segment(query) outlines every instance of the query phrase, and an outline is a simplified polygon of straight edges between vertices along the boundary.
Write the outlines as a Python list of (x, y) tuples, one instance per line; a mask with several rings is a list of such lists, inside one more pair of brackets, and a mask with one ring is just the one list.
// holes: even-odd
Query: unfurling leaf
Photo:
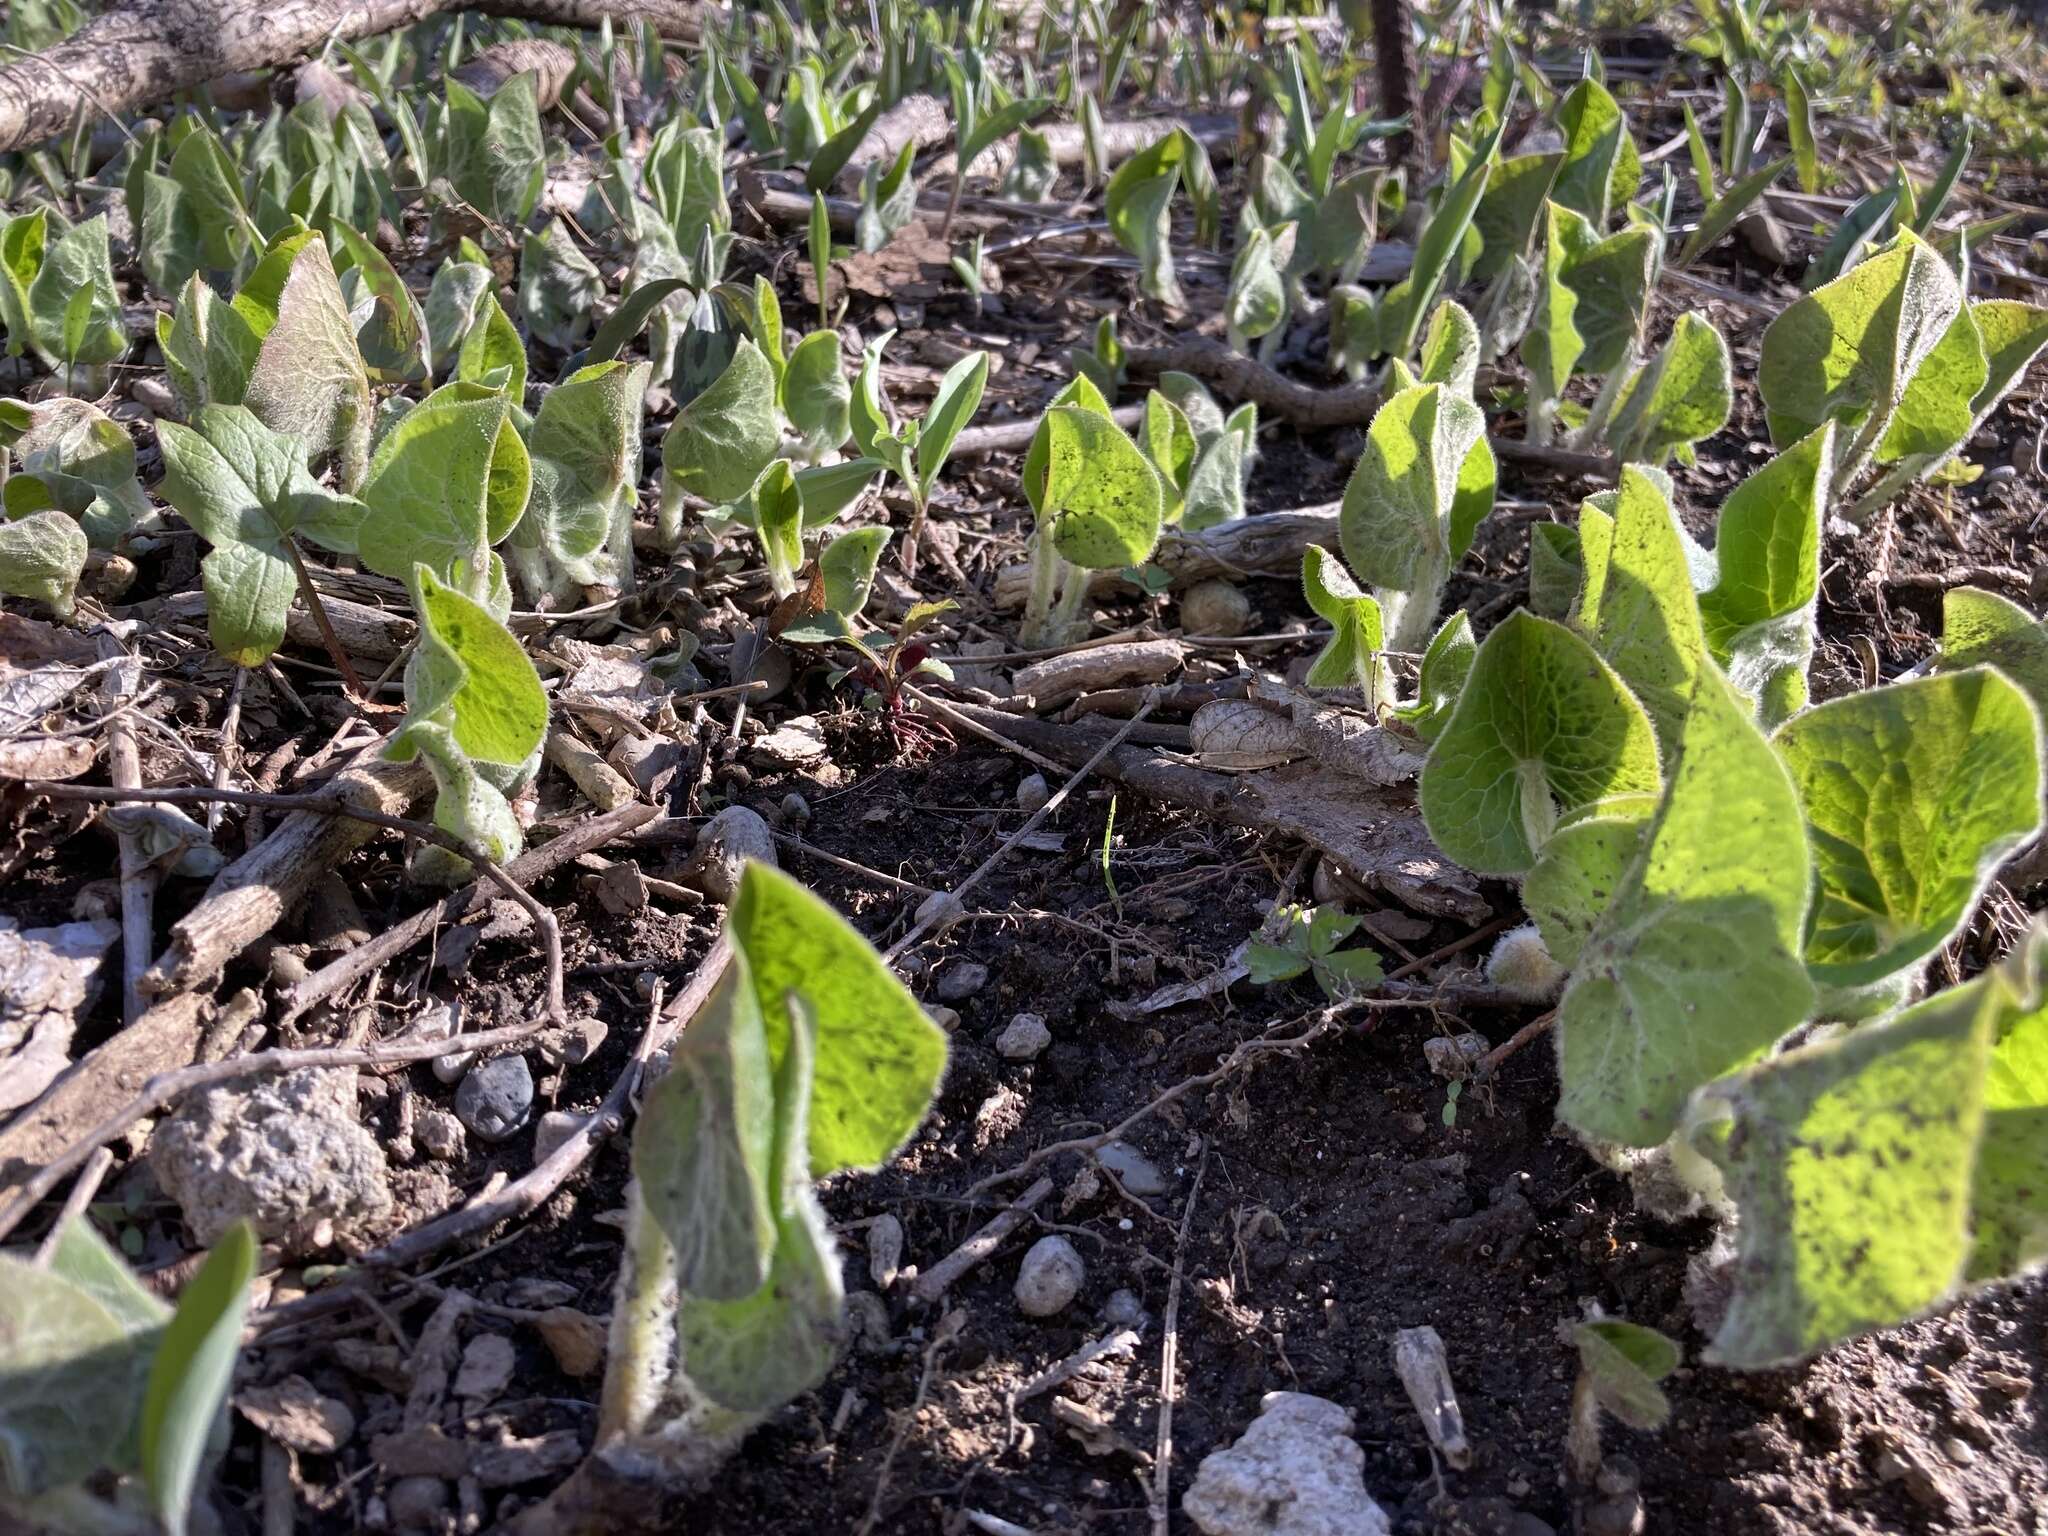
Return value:
[(1430, 834), (1448, 857), (1479, 874), (1518, 875), (1528, 871), (1561, 822), (1613, 796), (1655, 791), (1659, 786), (1657, 744), (1649, 719), (1624, 685), (1586, 641), (1560, 625), (1518, 610), (1497, 626), (1480, 646), (1450, 719), (1437, 737), (1420, 779), (1421, 805)]
[(1691, 1090), (1749, 1062), (1808, 1016), (1814, 994), (1797, 953), (1812, 892), (1799, 805), (1792, 782), (1728, 682), (1710, 665), (1699, 670), (1668, 783), (1637, 854), (1579, 953), (1559, 1010), (1560, 1119), (1589, 1137), (1629, 1146), (1654, 1146), (1672, 1134)]
[(180, 1293), (176, 1311), (165, 1328), (152, 1361), (142, 1407), (141, 1436), (142, 1467), (153, 1510), (170, 1536), (184, 1536), (199, 1472), (233, 1378), (250, 1286), (257, 1269), (257, 1239), (247, 1220), (231, 1225)]
[(1303, 681), (1308, 688), (1357, 688), (1365, 697), (1367, 710), (1376, 712), (1382, 703), (1392, 703), (1394, 688), (1391, 671), (1383, 656), (1385, 645), (1379, 603), (1356, 584), (1341, 562), (1317, 544), (1304, 549), (1302, 580), (1305, 595), (1313, 611), (1334, 628), (1331, 637), (1313, 661)]

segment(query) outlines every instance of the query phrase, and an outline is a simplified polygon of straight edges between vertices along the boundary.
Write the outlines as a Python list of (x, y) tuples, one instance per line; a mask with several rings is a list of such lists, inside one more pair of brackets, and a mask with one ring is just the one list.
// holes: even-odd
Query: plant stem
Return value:
[(606, 1373), (600, 1399), (598, 1444), (620, 1435), (640, 1433), (658, 1402), (672, 1365), (675, 1319), (674, 1254), (659, 1224), (648, 1211), (636, 1188), (631, 1195), (627, 1238), (608, 1340)]
[(1583, 426), (1568, 445), (1577, 451), (1592, 451), (1604, 432), (1620, 399), (1623, 386), (1636, 365), (1632, 347), (1617, 366), (1608, 374)]
[(1064, 644), (1077, 627), (1089, 592), (1091, 572), (1085, 568), (1062, 561), (1064, 567), (1062, 584), (1059, 599), (1051, 620), (1051, 638), (1048, 644)]
[(927, 508), (926, 501), (915, 480), (906, 480), (906, 487), (910, 495), (913, 507), (912, 518), (904, 538), (901, 557), (901, 565), (906, 577), (915, 576), (919, 541), (926, 518)]
[(1046, 639), (1061, 558), (1053, 548), (1049, 531), (1042, 523), (1034, 531), (1031, 543), (1030, 566), (1030, 584), (1020, 636), (1028, 649), (1052, 643)]
[(657, 518), (657, 534), (662, 547), (672, 553), (680, 543), (685, 512), (684, 493), (676, 483), (664, 476)]
[(1903, 459), (1878, 480), (1842, 514), (1847, 522), (1860, 528), (1900, 492), (1935, 467), (1926, 456), (1915, 456)]
[(358, 702), (367, 702), (369, 697), (334, 629), (328, 615), (292, 538), (287, 534), (281, 542), (294, 571), (299, 590), (322, 635), (323, 642), (341, 677), (350, 696)]

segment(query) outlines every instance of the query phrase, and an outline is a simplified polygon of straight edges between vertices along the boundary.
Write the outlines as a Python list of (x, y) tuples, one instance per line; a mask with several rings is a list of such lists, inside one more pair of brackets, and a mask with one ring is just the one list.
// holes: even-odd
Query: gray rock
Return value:
[(936, 998), (941, 1002), (957, 1004), (975, 995), (987, 984), (990, 975), (988, 966), (972, 961), (961, 961), (950, 966), (940, 978), (935, 989)]
[(466, 1136), (462, 1123), (455, 1115), (437, 1108), (419, 1110), (414, 1123), (415, 1142), (431, 1157), (444, 1161), (452, 1161), (462, 1158), (466, 1149)]
[(215, 1244), (237, 1218), (249, 1218), (259, 1235), (297, 1256), (326, 1239), (331, 1230), (377, 1220), (392, 1208), (383, 1147), (356, 1122), (354, 1070), (303, 1070), (275, 1078), (221, 1086), (197, 1095), (159, 1127), (150, 1142), (150, 1160), (160, 1186), (179, 1203), (192, 1234), (203, 1247)]
[(1103, 1306), (1101, 1316), (1105, 1323), (1119, 1327), (1141, 1328), (1149, 1321), (1141, 1299), (1132, 1289), (1120, 1288), (1113, 1291)]
[(1444, 1078), (1461, 1079), (1468, 1077), (1478, 1062), (1490, 1050), (1490, 1043), (1485, 1036), (1472, 1031), (1454, 1036), (1434, 1036), (1423, 1041), (1424, 1058), (1433, 1074)]
[(1051, 1044), (1052, 1036), (1042, 1016), (1034, 1013), (1025, 1012), (1015, 1015), (995, 1041), (998, 1053), (1009, 1060), (1028, 1061), (1037, 1058)]
[(712, 817), (700, 833), (694, 856), (684, 875), (684, 883), (701, 890), (713, 900), (728, 904), (736, 893), (747, 861), (751, 858), (773, 866), (777, 861), (772, 831), (760, 814), (744, 806), (729, 806)]
[(1050, 788), (1043, 774), (1035, 772), (1020, 780), (1015, 793), (1016, 806), (1021, 810), (1031, 814), (1042, 808), (1050, 799)]
[(808, 823), (811, 818), (811, 808), (805, 796), (795, 791), (790, 791), (783, 796), (779, 806), (783, 821), (789, 826), (800, 827)]
[(1095, 1155), (1099, 1163), (1111, 1173), (1129, 1194), (1143, 1198), (1165, 1193), (1169, 1186), (1165, 1175), (1139, 1150), (1124, 1141), (1113, 1141), (1098, 1149)]
[(1073, 1301), (1085, 1280), (1086, 1268), (1081, 1256), (1068, 1239), (1055, 1234), (1042, 1237), (1027, 1251), (1020, 1266), (1013, 1290), (1019, 1309), (1029, 1317), (1046, 1317), (1056, 1314)]
[(498, 1398), (510, 1384), (516, 1363), (515, 1351), (510, 1339), (500, 1334), (481, 1334), (471, 1340), (464, 1350), (453, 1385), (454, 1393), (474, 1412)]
[(534, 1155), (536, 1163), (544, 1162), (567, 1141), (589, 1122), (590, 1116), (566, 1111), (552, 1111), (542, 1115), (536, 1125)]
[(468, 1131), (492, 1143), (508, 1139), (524, 1124), (532, 1108), (536, 1088), (524, 1055), (513, 1054), (478, 1064), (464, 1078), (456, 1094), (456, 1113)]
[(1204, 1536), (1388, 1536), (1389, 1520), (1367, 1492), (1363, 1480), (1364, 1452), (1351, 1437), (1354, 1416), (1339, 1404), (1306, 1394), (1276, 1391), (1263, 1397), (1260, 1415), (1233, 1446), (1212, 1453), (1202, 1461), (1182, 1508)]
[(441, 1478), (429, 1476), (406, 1476), (393, 1481), (386, 1496), (391, 1525), (400, 1532), (440, 1530), (449, 1509), (450, 1499), (448, 1486)]

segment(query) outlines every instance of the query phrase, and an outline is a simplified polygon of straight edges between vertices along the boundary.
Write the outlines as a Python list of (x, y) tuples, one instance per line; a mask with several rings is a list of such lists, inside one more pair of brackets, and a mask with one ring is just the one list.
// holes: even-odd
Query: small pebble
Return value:
[(938, 1000), (945, 1003), (960, 1003), (975, 995), (988, 983), (990, 968), (977, 962), (961, 961), (947, 968), (938, 981), (935, 991)]
[(1025, 1012), (1016, 1014), (996, 1039), (996, 1050), (1006, 1059), (1018, 1061), (1033, 1061), (1050, 1045), (1052, 1037), (1043, 1017), (1034, 1013)]
[(756, 860), (772, 866), (778, 862), (771, 828), (758, 813), (744, 806), (730, 806), (714, 815), (700, 832), (696, 852), (684, 876), (684, 883), (694, 886), (716, 902), (729, 903), (737, 891), (747, 860)]
[(954, 1033), (960, 1028), (962, 1020), (958, 1010), (942, 1004), (935, 1004), (927, 1007), (925, 1011), (935, 1024), (947, 1033)]
[(1113, 1141), (1098, 1149), (1095, 1155), (1100, 1164), (1112, 1174), (1129, 1194), (1143, 1198), (1165, 1193), (1168, 1187), (1167, 1179), (1144, 1154), (1126, 1142)]
[(510, 1340), (501, 1334), (481, 1334), (471, 1340), (465, 1349), (453, 1385), (455, 1395), (480, 1408), (502, 1394), (511, 1381), (515, 1365), (515, 1352)]
[(536, 1164), (544, 1162), (566, 1142), (589, 1122), (589, 1116), (566, 1111), (553, 1111), (542, 1115), (536, 1125), (534, 1155)]
[(499, 1142), (511, 1137), (525, 1122), (534, 1102), (535, 1085), (524, 1055), (513, 1054), (479, 1064), (464, 1077), (456, 1095), (456, 1113), (466, 1128), (486, 1141)]
[(1436, 1036), (1425, 1040), (1422, 1045), (1425, 1059), (1432, 1073), (1439, 1077), (1454, 1079), (1466, 1079), (1478, 1062), (1490, 1049), (1490, 1042), (1483, 1035), (1469, 1032), (1455, 1036)]
[(1194, 584), (1180, 598), (1180, 617), (1183, 630), (1190, 635), (1226, 638), (1245, 634), (1250, 629), (1251, 607), (1246, 594), (1234, 583), (1219, 577)]
[(1026, 1253), (1020, 1265), (1013, 1290), (1019, 1309), (1029, 1317), (1047, 1317), (1058, 1313), (1073, 1301), (1085, 1280), (1086, 1268), (1081, 1256), (1067, 1238), (1054, 1234), (1040, 1238)]
[(1102, 1320), (1111, 1326), (1140, 1328), (1147, 1320), (1142, 1301), (1133, 1290), (1120, 1288), (1111, 1293), (1102, 1310)]
[(457, 1116), (436, 1107), (418, 1110), (413, 1127), (415, 1141), (429, 1156), (442, 1161), (456, 1161), (465, 1154), (466, 1140), (463, 1124)]
[(868, 1234), (869, 1273), (878, 1289), (886, 1292), (895, 1281), (900, 1271), (904, 1245), (904, 1232), (900, 1221), (894, 1214), (884, 1213), (871, 1224)]
[(1018, 785), (1015, 794), (1017, 808), (1027, 813), (1034, 813), (1045, 806), (1050, 797), (1050, 788), (1043, 774), (1035, 772), (1023, 778)]
[(807, 800), (801, 793), (792, 791), (784, 795), (780, 803), (781, 816), (786, 825), (799, 826), (807, 824), (811, 818), (811, 809)]

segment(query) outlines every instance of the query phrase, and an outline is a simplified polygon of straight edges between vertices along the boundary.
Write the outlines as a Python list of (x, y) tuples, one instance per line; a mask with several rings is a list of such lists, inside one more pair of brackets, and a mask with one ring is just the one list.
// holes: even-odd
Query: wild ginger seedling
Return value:
[(1059, 644), (1079, 620), (1092, 570), (1121, 570), (1144, 564), (1156, 546), (1162, 528), (1160, 478), (1146, 457), (1112, 420), (1107, 404), (1086, 377), (1077, 377), (1055, 397), (1039, 425), (1025, 459), (1022, 482), (1036, 519), (1031, 543), (1031, 583), (1021, 632), (1028, 646)]
[(51, 369), (62, 368), (65, 391), (99, 393), (102, 370), (125, 354), (129, 343), (121, 321), (121, 304), (110, 261), (107, 222), (104, 213), (52, 233), (50, 212), (42, 209), (7, 220), (0, 228), (0, 324), (4, 324), (10, 356), (32, 351)]
[(1635, 1430), (1661, 1430), (1670, 1418), (1670, 1404), (1658, 1383), (1676, 1370), (1682, 1358), (1678, 1345), (1661, 1333), (1641, 1325), (1597, 1316), (1569, 1332), (1580, 1362), (1572, 1395), (1566, 1442), (1567, 1460), (1575, 1479), (1582, 1485), (1592, 1485), (1602, 1463), (1600, 1424), (1603, 1411)]
[(131, 533), (154, 522), (155, 514), (137, 478), (135, 445), (122, 426), (85, 401), (61, 397), (33, 404), (15, 400), (0, 401), (0, 444), (12, 457), (4, 481), (4, 508), (9, 519), (48, 509), (60, 510), (76, 519), (93, 548), (112, 550)]
[(1431, 383), (1401, 390), (1379, 407), (1368, 430), (1366, 448), (1347, 487), (1340, 514), (1340, 537), (1350, 569), (1374, 587), (1386, 624), (1388, 650), (1419, 654), (1436, 627), (1438, 607), (1451, 570), (1469, 549), (1476, 527), (1493, 506), (1496, 470), (1478, 407), (1444, 384)]
[(232, 1225), (181, 1290), (175, 1311), (144, 1286), (82, 1217), (71, 1217), (53, 1233), (44, 1263), (0, 1253), (0, 1483), (0, 1515), (27, 1528), (129, 1533), (144, 1528), (185, 1536), (203, 1473), (226, 1445), (222, 1416), (235, 1365), (259, 1244), (246, 1221)]
[(750, 863), (726, 920), (730, 959), (712, 995), (680, 1036), (669, 1071), (649, 1090), (635, 1135), (626, 1245), (613, 1321), (594, 1457), (639, 1478), (700, 1487), (755, 1425), (825, 1378), (841, 1336), (839, 1263), (811, 1182), (846, 1168), (877, 1168), (922, 1121), (946, 1062), (946, 1039), (866, 941), (827, 906), (784, 874)]

